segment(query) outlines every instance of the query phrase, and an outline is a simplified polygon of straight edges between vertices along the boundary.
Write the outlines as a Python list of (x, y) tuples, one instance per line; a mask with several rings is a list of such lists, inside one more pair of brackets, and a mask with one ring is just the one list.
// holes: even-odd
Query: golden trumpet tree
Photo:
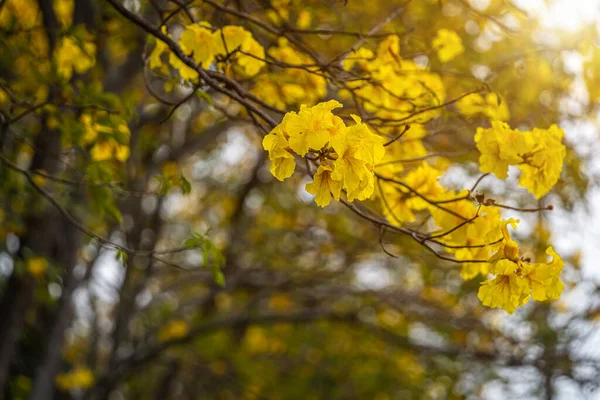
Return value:
[[(565, 379), (584, 391), (596, 383), (600, 361), (577, 351), (598, 314), (595, 278), (586, 274), (574, 239), (554, 229), (558, 217), (568, 221), (594, 200), (596, 155), (577, 127), (597, 133), (600, 56), (598, 27), (590, 23), (573, 33), (548, 28), (524, 2), (505, 0), (375, 0), (367, 3), (350, 0), (0, 0), (0, 399), (206, 398), (211, 399), (380, 398), (492, 398), (504, 378), (506, 390), (521, 390), (504, 371), (528, 376), (527, 396), (555, 399), (565, 389)], [(568, 300), (583, 293), (587, 299), (576, 307)]]

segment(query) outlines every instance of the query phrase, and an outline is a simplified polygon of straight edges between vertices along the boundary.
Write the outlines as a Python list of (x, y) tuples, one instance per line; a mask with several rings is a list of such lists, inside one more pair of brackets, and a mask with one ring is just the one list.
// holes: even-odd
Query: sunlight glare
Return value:
[(519, 7), (527, 11), (540, 16), (542, 24), (546, 27), (551, 28), (558, 28), (570, 32), (574, 32), (583, 26), (600, 19), (600, 0), (556, 0), (548, 1), (540, 0), (517, 0), (513, 2)]

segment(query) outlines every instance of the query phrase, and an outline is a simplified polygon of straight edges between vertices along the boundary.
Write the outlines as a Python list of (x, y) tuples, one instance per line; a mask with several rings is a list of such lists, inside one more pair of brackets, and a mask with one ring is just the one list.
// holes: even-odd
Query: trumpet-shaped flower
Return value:
[(475, 141), (480, 152), (480, 171), (485, 172), (491, 172), (501, 179), (507, 179), (508, 165), (516, 165), (521, 171), (519, 184), (528, 189), (537, 199), (546, 194), (558, 181), (562, 168), (563, 160), (566, 154), (566, 148), (561, 142), (564, 134), (562, 130), (555, 125), (547, 129), (535, 129), (531, 131), (520, 131), (511, 129), (508, 125), (499, 121), (492, 121), (492, 127), (487, 129), (479, 128), (475, 135)]
[(188, 25), (182, 34), (179, 43), (182, 49), (186, 54), (191, 55), (194, 60), (203, 68), (208, 68), (213, 62), (218, 46), (208, 23), (204, 22)]
[(492, 127), (486, 129), (482, 128), (478, 128), (474, 138), (481, 155), (479, 160), (481, 171), (494, 173), (498, 178), (505, 179), (508, 177), (508, 169), (509, 165), (517, 165), (523, 161), (522, 155), (529, 147), (526, 137), (522, 133), (517, 130), (510, 129), (508, 124), (498, 121), (492, 121)]
[(511, 239), (506, 226), (510, 223), (514, 228), (516, 220), (502, 221), (502, 229), (504, 236), (500, 250), (490, 259), (489, 272), (496, 275), (495, 279), (484, 281), (479, 289), (478, 296), (483, 305), (494, 308), (501, 308), (509, 313), (513, 313), (517, 307), (526, 303), (532, 298), (537, 301), (543, 301), (551, 299), (557, 299), (563, 291), (564, 285), (560, 278), (564, 263), (560, 256), (550, 246), (545, 252), (552, 257), (552, 261), (545, 263), (529, 263), (519, 257), (519, 249), (517, 243)]
[(353, 116), (355, 120), (356, 124), (341, 131), (332, 137), (331, 145), (339, 157), (335, 162), (335, 170), (332, 176), (334, 180), (339, 180), (343, 182), (343, 187), (346, 191), (348, 200), (352, 201), (356, 198), (363, 200), (370, 197), (374, 191), (374, 181), (373, 164), (378, 163), (384, 157), (385, 151), (381, 137), (372, 133), (366, 125), (361, 122), (360, 118)]
[(336, 200), (339, 200), (342, 186), (342, 182), (338, 180), (334, 180), (332, 177), (333, 167), (329, 165), (321, 164), (314, 176), (314, 181), (306, 184), (306, 192), (316, 195), (315, 200), (320, 207), (324, 207), (330, 204), (332, 195)]
[(546, 194), (556, 183), (559, 179), (563, 164), (563, 160), (566, 154), (566, 147), (561, 143), (564, 133), (562, 130), (553, 124), (549, 129), (535, 129), (530, 132), (531, 141), (534, 145), (523, 157), (523, 161), (519, 166), (521, 173), (519, 184), (528, 189), (537, 199)]
[(291, 149), (303, 158), (310, 149), (319, 150), (324, 147), (330, 138), (330, 134), (329, 130), (335, 127), (332, 110), (343, 105), (333, 99), (324, 103), (320, 103), (313, 107), (308, 107), (302, 106), (298, 113), (288, 113), (287, 132)]
[(540, 263), (524, 264), (521, 274), (528, 279), (531, 287), (532, 298), (537, 301), (544, 301), (550, 299), (558, 299), (564, 288), (564, 284), (559, 277), (564, 265), (562, 258), (556, 253), (552, 247), (548, 247), (546, 254), (552, 257), (552, 261), (548, 263)]
[(479, 289), (478, 296), (483, 305), (493, 308), (501, 308), (510, 314), (514, 312), (518, 306), (523, 305), (529, 300), (530, 290), (527, 279), (515, 274), (508, 274), (506, 275), (498, 275), (495, 279), (484, 281)]
[(278, 180), (282, 181), (292, 175), (296, 166), (294, 157), (287, 149), (289, 148), (289, 144), (282, 132), (281, 125), (285, 122), (283, 122), (269, 134), (265, 136), (262, 143), (265, 150), (269, 152), (269, 157), (271, 161), (270, 171)]

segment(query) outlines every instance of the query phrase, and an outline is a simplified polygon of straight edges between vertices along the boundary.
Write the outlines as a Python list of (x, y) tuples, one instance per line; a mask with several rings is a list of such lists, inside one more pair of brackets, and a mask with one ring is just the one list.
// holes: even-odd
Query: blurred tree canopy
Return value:
[[(506, 0), (309, 0), (0, 0), (0, 399), (399, 399), (556, 398), (567, 388), (582, 397), (597, 388), (600, 364), (586, 344), (600, 313), (596, 280), (583, 274), (578, 249), (556, 253), (570, 232), (552, 232), (551, 215), (557, 211), (565, 218), (585, 207), (596, 184), (594, 165), (596, 154), (563, 128), (585, 126), (597, 133), (600, 94), (600, 36), (597, 25), (583, 25), (574, 33), (551, 31), (521, 2)], [(584, 291), (587, 302), (574, 308), (564, 297)]]

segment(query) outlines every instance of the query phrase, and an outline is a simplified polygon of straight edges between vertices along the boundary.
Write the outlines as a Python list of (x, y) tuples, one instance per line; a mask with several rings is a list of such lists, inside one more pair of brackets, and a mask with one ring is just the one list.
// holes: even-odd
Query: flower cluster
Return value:
[[(366, 47), (361, 47), (355, 52), (347, 56), (343, 64), (344, 69), (348, 70), (357, 69), (361, 76), (369, 79), (363, 80), (356, 80), (347, 82), (347, 88), (353, 92), (341, 91), (341, 95), (360, 100), (365, 110), (381, 118), (390, 119), (397, 119), (407, 123), (425, 122), (439, 115), (440, 110), (432, 107), (438, 106), (443, 102), (446, 96), (444, 85), (440, 76), (417, 66), (412, 60), (402, 58), (400, 54), (400, 39), (396, 36), (390, 36), (378, 45), (376, 53)], [(389, 134), (382, 129), (381, 133)]]
[[(443, 171), (432, 166), (425, 162), (421, 162), (419, 166), (405, 174), (402, 178), (402, 183), (406, 186), (401, 186), (397, 184), (381, 184), (377, 194), (382, 203), (383, 215), (392, 223), (398, 225), (408, 222), (413, 222), (416, 218), (414, 212), (430, 209), (431, 205), (422, 198), (435, 199), (444, 193), (445, 189), (438, 182), (438, 178), (442, 175)], [(394, 176), (397, 174), (391, 174), (385, 173), (381, 175)], [(417, 191), (422, 197), (414, 195)]]
[(458, 34), (454, 31), (446, 29), (440, 29), (437, 33), (436, 37), (433, 39), (432, 44), (433, 49), (436, 50), (439, 60), (443, 63), (451, 61), (464, 52), (464, 47), (462, 43), (462, 40)]
[(510, 313), (530, 299), (541, 301), (558, 298), (562, 291), (563, 285), (559, 278), (564, 263), (550, 246), (546, 253), (554, 258), (550, 263), (530, 263), (528, 258), (519, 257), (518, 245), (511, 238), (507, 229), (507, 223), (515, 227), (517, 220), (502, 220), (501, 210), (492, 203), (475, 204), (467, 190), (457, 192), (443, 187), (438, 181), (443, 171), (423, 161), (401, 177), (391, 178), (398, 174), (382, 174), (378, 195), (381, 199), (383, 213), (387, 220), (397, 225), (402, 225), (416, 220), (414, 213), (418, 211), (428, 211), (432, 219), (440, 230), (433, 235), (440, 242), (447, 246), (446, 251), (453, 254), (456, 260), (462, 261), (461, 277), (466, 280), (481, 276), (488, 277), (490, 273), (496, 277), (484, 281), (479, 292), (479, 297), (485, 306), (501, 308)]
[(90, 369), (84, 366), (77, 366), (70, 371), (66, 373), (59, 374), (56, 378), (56, 383), (59, 389), (66, 391), (77, 389), (86, 389), (91, 387), (94, 385), (95, 381), (94, 375)]
[(563, 261), (551, 246), (547, 248), (546, 254), (552, 257), (551, 262), (541, 263), (529, 263), (527, 258), (519, 257), (519, 245), (512, 240), (507, 228), (509, 224), (515, 228), (518, 221), (511, 219), (502, 223), (503, 238), (499, 251), (489, 260), (489, 272), (497, 276), (493, 279), (484, 281), (479, 289), (478, 296), (485, 306), (504, 309), (507, 313), (513, 313), (517, 307), (526, 303), (532, 298), (537, 301), (557, 299), (563, 291), (564, 285), (559, 277), (564, 265)]
[(76, 35), (77, 36), (64, 36), (55, 50), (54, 56), (58, 74), (63, 80), (68, 80), (72, 77), (73, 73), (82, 74), (88, 71), (95, 65), (96, 58), (96, 46), (91, 39), (93, 37), (81, 26)]
[(472, 93), (462, 98), (456, 103), (456, 107), (460, 113), (468, 117), (482, 115), (486, 116), (491, 120), (507, 121), (510, 117), (510, 112), (507, 103), (501, 99), (499, 95), (493, 91), (484, 95), (477, 93)]
[(294, 49), (285, 38), (279, 38), (277, 46), (271, 47), (268, 51), (269, 56), (274, 60), (282, 65), (305, 65), (307, 69), (301, 68), (273, 68), (269, 73), (261, 74), (251, 89), (251, 92), (269, 104), (280, 109), (284, 109), (288, 106), (305, 104), (311, 106), (327, 95), (327, 81), (319, 72), (318, 67), (310, 67), (314, 62), (308, 55)]
[[(211, 25), (206, 22), (200, 22), (186, 26), (178, 41), (182, 50), (200, 66), (205, 69), (211, 66), (216, 61), (226, 62), (226, 72), (234, 72), (247, 77), (255, 76), (265, 64), (264, 60), (265, 54), (264, 48), (255, 40), (250, 32), (239, 26), (228, 25), (218, 30), (213, 31)], [(198, 79), (198, 73), (179, 59), (175, 53), (170, 52), (168, 59), (171, 66), (179, 71), (180, 76), (186, 80), (194, 81)], [(157, 41), (156, 45), (149, 58), (149, 68), (163, 70), (168, 66), (163, 63), (162, 56), (169, 48), (163, 41)]]
[(80, 118), (84, 131), (81, 137), (81, 144), (84, 146), (92, 146), (90, 152), (92, 160), (97, 161), (111, 160), (115, 159), (121, 162), (125, 162), (130, 156), (129, 142), (130, 136), (130, 131), (127, 125), (122, 119), (117, 116), (85, 113)]
[(299, 112), (290, 112), (285, 115), (281, 123), (270, 132), (263, 140), (263, 148), (268, 151), (271, 162), (271, 172), (278, 180), (283, 180), (291, 176), (295, 169), (294, 155), (308, 158), (319, 163), (313, 182), (306, 185), (306, 191), (317, 196), (315, 200), (319, 206), (323, 207), (329, 204), (332, 196), (338, 201), (343, 188), (349, 201), (356, 199), (363, 200), (371, 197), (374, 191), (374, 177), (373, 166), (384, 157), (385, 151), (382, 138), (371, 132), (367, 125), (363, 123), (359, 117), (352, 115), (355, 124), (347, 127), (341, 118), (333, 114), (332, 110), (342, 106), (338, 101), (331, 100), (312, 107), (301, 107)]
[(563, 160), (566, 154), (566, 148), (561, 142), (564, 134), (562, 130), (555, 125), (547, 129), (540, 129), (536, 128), (531, 131), (520, 131), (510, 128), (508, 124), (498, 121), (492, 121), (492, 128), (479, 128), (475, 135), (475, 141), (481, 154), (479, 161), (481, 171), (494, 173), (498, 178), (506, 179), (508, 175), (508, 169), (510, 165), (517, 166), (522, 172), (518, 183), (527, 189), (537, 198), (542, 197), (555, 185), (559, 178), (562, 170)]
[[(501, 213), (497, 207), (484, 205), (477, 207), (471, 200), (465, 199), (466, 191), (457, 193), (451, 192), (437, 198), (443, 200), (449, 200), (463, 198), (463, 200), (444, 203), (444, 209), (431, 207), (431, 215), (437, 225), (442, 228), (443, 239), (445, 243), (455, 247), (447, 248), (449, 252), (454, 253), (455, 258), (462, 261), (475, 260), (488, 260), (493, 253), (499, 248), (498, 240), (503, 237), (500, 229)], [(466, 280), (472, 279), (478, 275), (486, 275), (489, 271), (487, 263), (475, 262), (462, 262), (461, 277)], [(468, 219), (470, 223), (464, 224), (464, 218)]]
[(520, 257), (518, 244), (512, 239), (508, 231), (508, 224), (514, 228), (519, 221), (514, 219), (502, 220), (498, 207), (483, 206), (477, 211), (471, 201), (448, 203), (452, 212), (459, 212), (470, 218), (471, 222), (456, 230), (461, 221), (443, 210), (432, 209), (431, 213), (437, 225), (443, 228), (442, 232), (452, 232), (444, 237), (446, 243), (458, 245), (457, 249), (450, 249), (458, 260), (471, 260), (478, 261), (487, 260), (487, 262), (467, 262), (462, 264), (461, 277), (465, 279), (471, 279), (478, 275), (489, 276), (489, 273), (496, 276), (492, 279), (487, 279), (481, 285), (478, 296), (483, 305), (494, 308), (501, 308), (512, 314), (517, 307), (526, 303), (532, 298), (537, 301), (542, 301), (559, 298), (564, 286), (559, 277), (564, 265), (559, 255), (549, 246), (545, 253), (552, 256), (552, 261), (545, 263), (530, 263), (528, 258)]

